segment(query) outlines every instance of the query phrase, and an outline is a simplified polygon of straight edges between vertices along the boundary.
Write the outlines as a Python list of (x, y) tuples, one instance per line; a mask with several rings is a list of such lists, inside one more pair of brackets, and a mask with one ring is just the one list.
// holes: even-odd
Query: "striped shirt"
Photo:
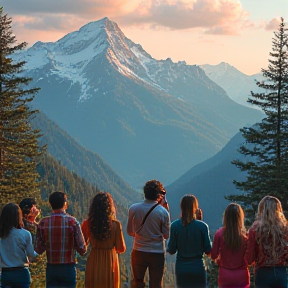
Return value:
[(37, 231), (35, 250), (37, 253), (41, 254), (46, 250), (47, 262), (51, 264), (61, 264), (76, 263), (76, 250), (80, 255), (84, 255), (86, 251), (86, 247), (85, 242), (80, 226), (79, 222), (73, 217), (60, 210), (61, 211), (55, 211), (48, 217), (44, 217), (40, 222), (38, 226)]

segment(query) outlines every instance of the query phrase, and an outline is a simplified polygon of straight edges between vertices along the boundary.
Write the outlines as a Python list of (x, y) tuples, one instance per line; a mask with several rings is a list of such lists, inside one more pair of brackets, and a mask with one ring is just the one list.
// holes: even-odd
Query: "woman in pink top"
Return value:
[(240, 205), (231, 202), (227, 207), (224, 213), (223, 222), (223, 227), (221, 228), (215, 233), (211, 253), (211, 257), (219, 266), (218, 286), (221, 288), (246, 288), (250, 287), (250, 278), (247, 261), (245, 259), (245, 254), (247, 246), (247, 240), (246, 231), (244, 225), (244, 212)]

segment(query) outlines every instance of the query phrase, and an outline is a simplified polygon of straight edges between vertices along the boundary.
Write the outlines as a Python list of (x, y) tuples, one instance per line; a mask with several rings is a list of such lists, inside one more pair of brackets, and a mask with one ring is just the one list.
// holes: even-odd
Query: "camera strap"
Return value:
[(150, 213), (154, 210), (155, 207), (159, 205), (159, 203), (156, 203), (156, 204), (152, 206), (146, 214), (141, 223), (140, 226), (136, 232), (137, 233), (142, 229), (145, 222)]

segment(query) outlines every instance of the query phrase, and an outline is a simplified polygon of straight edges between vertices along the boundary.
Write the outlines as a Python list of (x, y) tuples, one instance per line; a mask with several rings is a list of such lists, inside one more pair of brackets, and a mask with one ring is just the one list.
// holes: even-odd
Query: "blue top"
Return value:
[(167, 250), (170, 254), (175, 254), (177, 251), (177, 260), (184, 260), (203, 259), (203, 253), (209, 254), (211, 250), (211, 242), (209, 234), (209, 230), (208, 226), (205, 222), (198, 220), (192, 220), (185, 228), (183, 225), (181, 219), (176, 219), (171, 225), (170, 239), (169, 240)]
[(7, 267), (5, 268), (12, 267), (23, 267), (28, 266), (29, 260), (28, 258), (33, 259), (36, 255), (33, 248), (32, 239), (30, 232), (21, 228), (21, 229), (12, 228), (9, 234), (6, 238), (0, 238), (0, 268)]

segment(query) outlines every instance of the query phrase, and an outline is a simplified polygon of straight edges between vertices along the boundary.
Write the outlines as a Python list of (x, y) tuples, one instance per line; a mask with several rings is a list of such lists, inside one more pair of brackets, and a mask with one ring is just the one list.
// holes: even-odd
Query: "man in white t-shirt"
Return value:
[(162, 288), (162, 283), (165, 259), (165, 240), (169, 238), (170, 224), (169, 207), (165, 196), (166, 192), (162, 183), (157, 180), (149, 180), (145, 185), (143, 189), (144, 191), (145, 200), (139, 203), (133, 204), (129, 209), (129, 216), (127, 226), (127, 233), (134, 238), (133, 249), (131, 255), (131, 262), (133, 278), (132, 284), (132, 288), (144, 288), (145, 284), (144, 279), (145, 273), (148, 267), (149, 273), (149, 288)]

